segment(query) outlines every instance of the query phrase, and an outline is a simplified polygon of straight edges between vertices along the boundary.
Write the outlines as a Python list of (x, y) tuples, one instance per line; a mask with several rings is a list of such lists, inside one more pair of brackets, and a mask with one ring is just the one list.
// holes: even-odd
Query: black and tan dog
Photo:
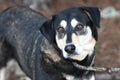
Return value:
[(97, 27), (99, 27), (100, 17), (100, 13), (98, 8), (94, 7), (84, 7), (72, 8), (64, 10), (53, 16), (52, 19), (48, 19), (36, 12), (29, 8), (25, 7), (13, 7), (15, 8), (11, 8), (4, 11), (0, 14), (0, 65), (1, 71), (0, 75), (4, 75), (2, 70), (4, 66), (5, 69), (6, 64), (10, 59), (14, 59), (18, 62), (20, 66), (27, 76), (33, 80), (95, 80), (94, 73), (94, 72), (82, 70), (76, 67), (77, 66), (73, 64), (73, 62), (84, 66), (93, 66), (94, 64), (95, 51), (94, 49), (97, 39)]

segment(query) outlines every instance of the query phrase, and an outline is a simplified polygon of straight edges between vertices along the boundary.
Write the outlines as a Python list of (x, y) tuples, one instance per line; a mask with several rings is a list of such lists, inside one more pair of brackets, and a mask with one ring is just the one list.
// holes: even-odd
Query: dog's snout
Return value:
[(74, 53), (75, 49), (75, 46), (72, 44), (70, 45), (65, 46), (65, 51), (70, 54)]

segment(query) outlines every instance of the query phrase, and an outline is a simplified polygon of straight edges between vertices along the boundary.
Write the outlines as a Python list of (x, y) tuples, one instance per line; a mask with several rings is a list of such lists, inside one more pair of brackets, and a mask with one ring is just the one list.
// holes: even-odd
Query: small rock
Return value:
[(120, 11), (116, 10), (115, 8), (110, 6), (111, 7), (108, 7), (104, 8), (101, 12), (101, 17), (106, 19), (109, 18), (113, 18), (120, 17)]

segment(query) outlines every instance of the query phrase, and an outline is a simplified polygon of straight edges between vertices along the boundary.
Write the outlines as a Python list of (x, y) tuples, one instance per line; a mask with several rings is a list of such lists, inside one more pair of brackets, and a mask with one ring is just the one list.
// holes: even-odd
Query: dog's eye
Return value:
[(57, 30), (60, 34), (61, 33), (65, 31), (63, 27), (59, 27)]
[(86, 33), (84, 26), (85, 25), (79, 24), (75, 27), (75, 33), (78, 35), (82, 35)]
[(78, 24), (75, 28), (75, 30), (79, 31), (83, 29), (85, 27), (81, 24)]

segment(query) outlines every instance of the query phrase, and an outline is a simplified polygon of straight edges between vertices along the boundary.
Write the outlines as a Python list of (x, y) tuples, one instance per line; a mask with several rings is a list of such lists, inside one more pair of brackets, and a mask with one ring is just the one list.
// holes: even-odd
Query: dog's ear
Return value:
[(51, 43), (53, 42), (55, 34), (53, 26), (53, 21), (54, 20), (50, 19), (46, 21), (45, 21), (41, 27), (40, 26), (40, 30), (44, 37)]
[(95, 26), (99, 28), (100, 26), (100, 12), (99, 8), (95, 7), (80, 7), (80, 9), (82, 9), (88, 16)]

